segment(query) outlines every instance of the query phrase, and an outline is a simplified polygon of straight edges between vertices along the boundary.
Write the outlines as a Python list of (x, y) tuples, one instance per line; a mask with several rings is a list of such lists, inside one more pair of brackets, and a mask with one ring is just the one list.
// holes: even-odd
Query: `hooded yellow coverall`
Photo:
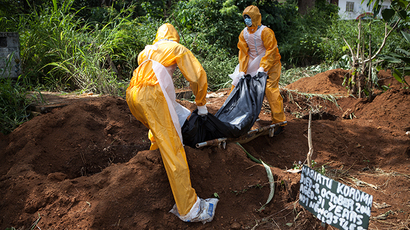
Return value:
[[(151, 140), (154, 141), (159, 148), (176, 204), (179, 214), (183, 216), (190, 212), (191, 209), (198, 199), (196, 192), (191, 185), (190, 174), (185, 152), (180, 133), (182, 124), (173, 118), (171, 114), (175, 114), (175, 100), (170, 102), (167, 97), (172, 97), (172, 93), (168, 94), (163, 91), (171, 90), (175, 93), (173, 86), (172, 79), (167, 79), (167, 84), (161, 83), (165, 78), (161, 74), (157, 74), (163, 69), (172, 75), (177, 65), (184, 76), (190, 83), (190, 86), (196, 98), (195, 100), (198, 107), (206, 105), (207, 81), (207, 77), (203, 68), (199, 62), (188, 49), (179, 43), (179, 35), (173, 25), (166, 23), (159, 28), (152, 46), (148, 46), (139, 54), (138, 59), (139, 66), (135, 71), (126, 92), (126, 99), (131, 112), (137, 119), (150, 129), (149, 135)], [(151, 146), (151, 150), (156, 147)]]
[[(262, 67), (269, 77), (268, 77), (266, 85), (265, 94), (269, 103), (272, 113), (271, 118), (273, 124), (286, 121), (286, 117), (283, 108), (283, 100), (279, 90), (279, 82), (281, 70), (281, 64), (280, 60), (281, 58), (278, 47), (276, 38), (274, 32), (269, 28), (261, 24), (261, 15), (258, 7), (251, 5), (246, 8), (243, 12), (243, 16), (248, 15), (252, 21), (252, 26), (244, 28), (239, 36), (238, 46), (239, 52), (239, 72), (243, 72), (246, 74), (251, 74), (248, 70), (248, 64), (259, 55), (261, 54), (261, 50), (266, 50), (264, 55), (260, 59), (259, 67)], [(258, 50), (257, 39), (261, 39), (262, 43), (259, 45), (261, 49)], [(233, 86), (231, 90), (235, 87)]]

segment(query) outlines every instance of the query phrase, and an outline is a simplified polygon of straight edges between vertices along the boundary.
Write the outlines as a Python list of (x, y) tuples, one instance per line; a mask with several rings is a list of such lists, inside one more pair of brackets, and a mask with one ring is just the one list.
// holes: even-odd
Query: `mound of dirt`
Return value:
[[(346, 88), (343, 84), (346, 78), (351, 77), (350, 71), (342, 69), (334, 69), (316, 75), (311, 77), (303, 78), (286, 86), (287, 89), (312, 94), (332, 94), (336, 96), (348, 96), (348, 92)], [(390, 70), (380, 70), (377, 75), (378, 80), (377, 83), (380, 87), (383, 86), (387, 88), (394, 89), (400, 89), (404, 86), (396, 80), (392, 75)], [(410, 84), (410, 76), (406, 76), (405, 79)]]
[(342, 84), (345, 77), (350, 75), (349, 70), (338, 69), (334, 70), (330, 70), (316, 75), (308, 78), (303, 78), (285, 87), (291, 90), (296, 90), (300, 92), (315, 94), (335, 94), (343, 96), (347, 96), (347, 90)]
[[(146, 128), (132, 116), (124, 99), (112, 96), (71, 98), (66, 105), (35, 117), (7, 136), (0, 135), (0, 189), (0, 228), (30, 229), (36, 227), (43, 229), (237, 229), (323, 229), (320, 221), (298, 204), (300, 174), (285, 172), (290, 168), (305, 161), (308, 150), (307, 133), (309, 111), (313, 111), (312, 131), (314, 168), (324, 170), (327, 176), (374, 196), (369, 229), (408, 229), (410, 225), (410, 185), (408, 172), (410, 168), (410, 137), (404, 133), (410, 128), (409, 91), (399, 87), (391, 89), (377, 96), (370, 102), (349, 97), (345, 97), (332, 101), (325, 97), (307, 97), (294, 92), (323, 93), (344, 95), (344, 89), (341, 85), (343, 70), (333, 70), (308, 78), (302, 79), (281, 90), (288, 122), (284, 132), (277, 137), (261, 136), (241, 146), (229, 141), (225, 149), (217, 146), (209, 146), (199, 149), (185, 147), (190, 168), (192, 185), (200, 197), (205, 198), (216, 196), (220, 198), (214, 220), (210, 223), (185, 223), (169, 212), (174, 202), (159, 150), (150, 151)], [(227, 97), (228, 89), (207, 94), (209, 112), (215, 114)], [(259, 210), (266, 202), (270, 193), (269, 182), (265, 168), (249, 158), (247, 154), (263, 161), (271, 167), (275, 182), (275, 194), (264, 210)], [(270, 125), (270, 111), (266, 100), (255, 127)], [(192, 111), (197, 107), (188, 100), (178, 101)]]

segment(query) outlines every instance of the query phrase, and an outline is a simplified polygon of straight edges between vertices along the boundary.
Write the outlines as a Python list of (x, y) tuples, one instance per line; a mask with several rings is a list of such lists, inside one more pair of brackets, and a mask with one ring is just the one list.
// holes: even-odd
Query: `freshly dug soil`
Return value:
[[(31, 225), (43, 229), (111, 229), (324, 229), (319, 220), (298, 204), (300, 174), (286, 172), (296, 164), (304, 163), (308, 152), (307, 128), (309, 111), (313, 111), (312, 129), (314, 169), (324, 169), (327, 176), (374, 196), (369, 229), (410, 229), (410, 136), (405, 133), (410, 130), (410, 91), (404, 89), (394, 81), (380, 84), (390, 85), (392, 89), (382, 92), (371, 101), (349, 97), (341, 83), (347, 71), (339, 69), (325, 72), (312, 77), (302, 79), (281, 89), (288, 122), (284, 132), (271, 138), (266, 134), (241, 145), (249, 154), (271, 166), (275, 182), (275, 195), (263, 211), (258, 211), (266, 202), (270, 191), (268, 177), (264, 167), (249, 158), (240, 146), (229, 141), (225, 149), (217, 146), (210, 146), (199, 149), (185, 147), (191, 174), (191, 181), (199, 197), (208, 198), (216, 195), (220, 198), (214, 220), (210, 223), (185, 223), (169, 212), (174, 202), (159, 150), (149, 151), (148, 129), (132, 116), (124, 99), (120, 97), (102, 96), (85, 96), (72, 98), (44, 94), (49, 101), (62, 100), (63, 106), (49, 110), (25, 123), (10, 134), (0, 136), (0, 228), (30, 229)], [(209, 94), (207, 107), (210, 113), (216, 113), (227, 97), (227, 89)], [(270, 110), (266, 100), (255, 127), (270, 125)], [(306, 96), (295, 91), (308, 93), (336, 95), (334, 102), (324, 95)], [(188, 100), (178, 101), (192, 111), (197, 107)], [(391, 78), (390, 72), (382, 72), (379, 78), (386, 82)]]

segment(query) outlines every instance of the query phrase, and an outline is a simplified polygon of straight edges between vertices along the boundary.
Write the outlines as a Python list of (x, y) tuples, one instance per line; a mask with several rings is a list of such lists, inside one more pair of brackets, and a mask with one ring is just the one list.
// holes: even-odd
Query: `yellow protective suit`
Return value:
[(190, 86), (196, 98), (195, 100), (198, 107), (206, 104), (207, 82), (207, 76), (202, 66), (190, 51), (185, 47), (179, 43), (179, 36), (177, 31), (172, 25), (167, 23), (159, 27), (154, 41), (152, 46), (148, 46), (139, 54), (138, 59), (139, 66), (135, 71), (126, 92), (126, 99), (129, 107), (133, 115), (147, 127), (150, 128), (149, 137), (152, 142), (151, 150), (158, 146), (161, 154), (179, 214), (183, 216), (187, 214), (198, 200), (195, 190), (191, 186), (190, 174), (185, 152), (180, 135), (180, 127), (176, 126), (176, 122), (171, 113), (174, 107), (167, 102), (168, 93), (164, 93), (163, 87), (170, 87), (174, 90), (172, 82), (168, 86), (164, 85), (160, 85), (161, 76), (156, 75), (155, 65), (160, 65), (162, 70), (169, 70), (174, 71), (177, 65), (185, 78), (190, 82)]
[[(261, 15), (259, 10), (256, 6), (250, 5), (243, 12), (243, 16), (248, 15), (252, 20), (252, 26), (245, 28), (239, 36), (238, 46), (239, 52), (238, 58), (239, 60), (239, 72), (243, 72), (246, 74), (251, 74), (248, 70), (248, 64), (260, 55), (259, 67), (262, 67), (269, 77), (266, 86), (265, 93), (271, 109), (272, 115), (271, 114), (272, 123), (279, 123), (287, 120), (283, 109), (283, 100), (279, 90), (279, 82), (281, 70), (281, 63), (280, 61), (281, 57), (279, 52), (276, 38), (274, 33), (270, 28), (266, 27), (261, 24)], [(259, 41), (256, 39), (261, 39), (262, 42), (259, 46), (255, 41)], [(266, 53), (261, 56), (262, 51)], [(247, 39), (249, 43), (248, 46)], [(231, 90), (235, 87), (233, 86)]]

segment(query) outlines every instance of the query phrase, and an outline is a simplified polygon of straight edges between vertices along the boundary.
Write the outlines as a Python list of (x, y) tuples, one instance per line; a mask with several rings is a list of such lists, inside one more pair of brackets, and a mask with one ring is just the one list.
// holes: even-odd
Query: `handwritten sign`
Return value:
[(369, 222), (371, 211), (373, 196), (356, 189), (340, 183), (325, 176), (306, 166), (303, 166), (300, 182), (300, 188), (299, 203), (318, 218), (322, 222), (344, 230), (352, 230), (354, 229), (363, 230), (367, 229)]

